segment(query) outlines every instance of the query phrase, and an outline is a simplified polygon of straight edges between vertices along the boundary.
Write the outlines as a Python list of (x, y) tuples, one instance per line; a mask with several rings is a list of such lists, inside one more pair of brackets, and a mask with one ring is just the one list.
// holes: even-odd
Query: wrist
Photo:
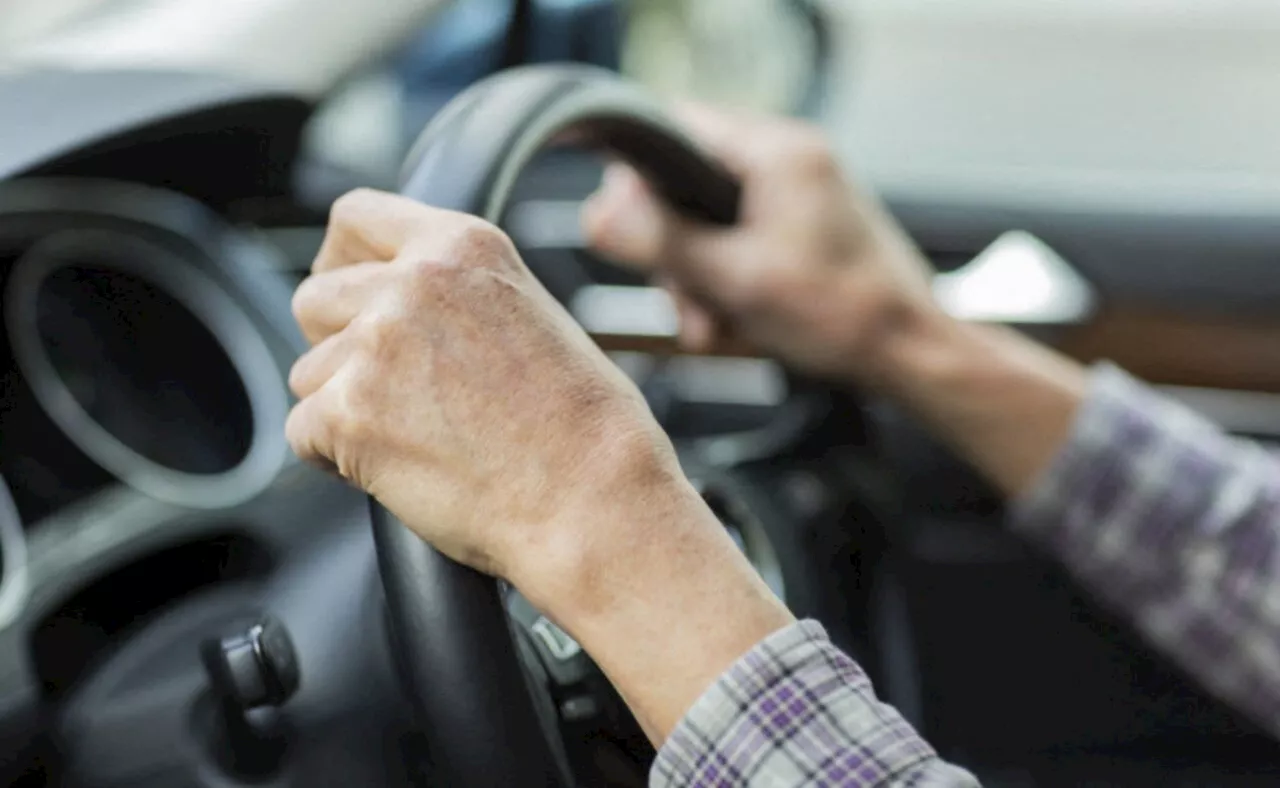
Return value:
[(662, 459), (642, 461), (625, 475), (609, 474), (614, 481), (593, 484), (594, 493), (560, 515), (554, 538), (522, 563), (510, 578), (534, 604), (569, 631), (584, 629), (630, 616), (637, 600), (644, 606), (676, 600), (693, 586), (709, 585), (704, 579), (719, 578), (718, 582), (740, 583), (745, 579), (768, 590), (672, 456), (669, 463)]
[(866, 342), (858, 349), (857, 358), (851, 359), (850, 378), (857, 385), (896, 399), (928, 383), (929, 378), (942, 371), (941, 365), (958, 362), (973, 351), (974, 337), (967, 335), (977, 327), (962, 324), (944, 313), (930, 302), (904, 299), (885, 308), (881, 317), (869, 332)]
[(985, 410), (986, 404), (1044, 389), (1077, 395), (1084, 392), (1086, 372), (1079, 364), (1007, 326), (960, 321), (932, 307), (885, 339), (875, 356), (879, 387), (885, 395), (918, 410), (933, 411), (935, 403), (946, 402), (955, 407)]
[(633, 482), (614, 486), (572, 516), (577, 524), (550, 572), (543, 570), (535, 592), (521, 586), (532, 602), (576, 639), (611, 679), (656, 744), (666, 736), (696, 699), (743, 654), (768, 635), (795, 621), (734, 545), (722, 525), (672, 461), (660, 469), (633, 473)]
[(1076, 412), (1088, 393), (1088, 373), (1081, 365), (1005, 326), (962, 322), (938, 312), (920, 317), (911, 327), (887, 338), (877, 354), (877, 391), (905, 408), (1010, 496), (1019, 496), (1036, 481), (1069, 436)]
[(839, 300), (846, 305), (856, 305), (852, 332), (855, 342), (846, 359), (845, 379), (854, 385), (888, 393), (909, 384), (916, 374), (915, 363), (923, 356), (954, 352), (966, 327), (941, 310), (934, 300), (932, 292), (932, 266), (922, 252), (879, 204), (871, 202), (865, 208), (871, 217), (864, 220), (869, 228), (867, 244), (846, 267)]

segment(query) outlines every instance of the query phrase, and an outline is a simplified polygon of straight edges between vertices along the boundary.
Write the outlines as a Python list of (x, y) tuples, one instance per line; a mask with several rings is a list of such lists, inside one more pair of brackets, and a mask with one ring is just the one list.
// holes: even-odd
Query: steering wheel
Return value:
[[(561, 141), (598, 149), (632, 164), (671, 207), (691, 219), (726, 225), (736, 222), (741, 186), (672, 124), (649, 97), (610, 72), (587, 66), (523, 66), (475, 84), (445, 107), (422, 134), (406, 161), (401, 191), (405, 195), (434, 206), (471, 213), (496, 223), (502, 216), (517, 176), (542, 148)], [(565, 780), (523, 672), (498, 582), (448, 559), (421, 540), (372, 498), (371, 513), (379, 564), (400, 664), (431, 746), (431, 759), (436, 778), (449, 785), (559, 785)]]

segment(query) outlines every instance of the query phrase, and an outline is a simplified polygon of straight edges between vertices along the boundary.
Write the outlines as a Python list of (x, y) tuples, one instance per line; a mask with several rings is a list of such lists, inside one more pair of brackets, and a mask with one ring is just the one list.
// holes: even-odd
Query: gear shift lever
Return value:
[(283, 705), (296, 691), (300, 682), (299, 664), (292, 640), (283, 624), (271, 616), (264, 615), (243, 631), (227, 637), (207, 640), (202, 644), (201, 653), (216, 703), (217, 722), (214, 749), (215, 755), (228, 771), (239, 776), (263, 776), (275, 772), (286, 748), (285, 728), (273, 710)]

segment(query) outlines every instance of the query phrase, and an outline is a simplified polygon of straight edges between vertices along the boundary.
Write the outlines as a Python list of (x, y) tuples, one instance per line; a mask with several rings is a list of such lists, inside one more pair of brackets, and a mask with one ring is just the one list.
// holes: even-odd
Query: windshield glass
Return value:
[(37, 37), (57, 29), (86, 14), (110, 6), (121, 5), (129, 0), (8, 0), (0, 6), (0, 48)]

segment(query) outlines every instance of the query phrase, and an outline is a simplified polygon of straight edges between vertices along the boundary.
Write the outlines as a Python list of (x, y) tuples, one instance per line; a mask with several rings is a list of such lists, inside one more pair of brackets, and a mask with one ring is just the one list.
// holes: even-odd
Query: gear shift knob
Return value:
[(245, 711), (266, 707), (277, 707), (284, 704), (298, 689), (300, 678), (298, 659), (290, 636), (283, 624), (273, 617), (265, 614), (241, 633), (205, 642), (203, 656), (214, 687), (224, 699)]

